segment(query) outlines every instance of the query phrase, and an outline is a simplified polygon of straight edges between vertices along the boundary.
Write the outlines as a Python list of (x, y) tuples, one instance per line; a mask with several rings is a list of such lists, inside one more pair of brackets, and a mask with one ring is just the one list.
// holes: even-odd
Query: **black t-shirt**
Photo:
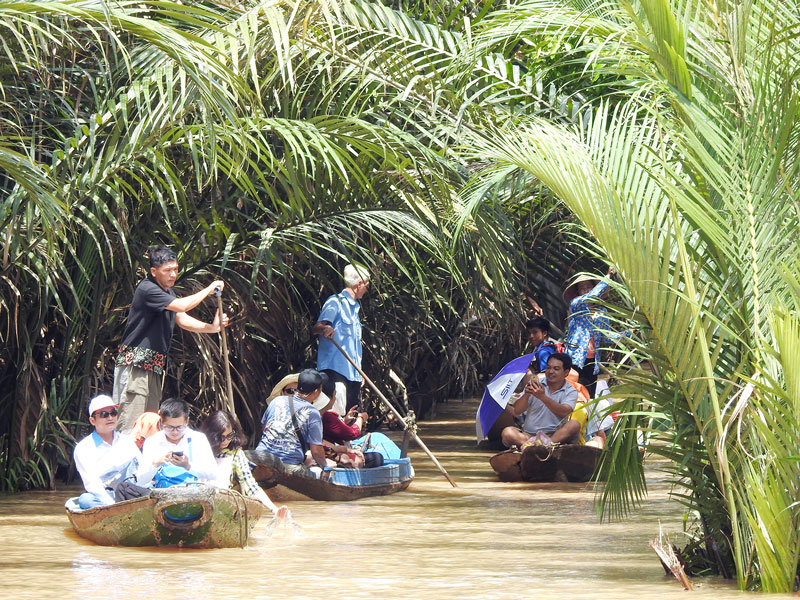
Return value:
[(137, 287), (134, 294), (128, 316), (126, 328), (121, 344), (126, 347), (133, 348), (146, 348), (166, 355), (170, 346), (177, 312), (165, 309), (176, 297), (175, 293), (171, 287), (167, 292), (158, 285), (150, 274)]

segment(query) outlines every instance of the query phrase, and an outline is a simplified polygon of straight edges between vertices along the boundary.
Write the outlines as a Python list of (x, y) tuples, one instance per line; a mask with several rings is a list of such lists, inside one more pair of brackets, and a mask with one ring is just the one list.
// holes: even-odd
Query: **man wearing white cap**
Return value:
[(74, 458), (76, 467), (83, 481), (86, 492), (80, 496), (78, 501), (81, 508), (91, 508), (115, 503), (114, 490), (119, 483), (135, 472), (141, 457), (138, 447), (128, 435), (116, 432), (118, 409), (109, 395), (99, 395), (91, 400), (88, 407), (89, 421), (95, 428), (93, 432), (84, 438), (74, 448)]

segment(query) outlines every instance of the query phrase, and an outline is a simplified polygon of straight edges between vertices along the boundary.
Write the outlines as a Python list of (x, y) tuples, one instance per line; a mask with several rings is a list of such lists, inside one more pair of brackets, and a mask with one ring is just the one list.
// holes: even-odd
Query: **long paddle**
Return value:
[[(394, 414), (401, 423), (403, 423), (404, 430), (408, 430), (408, 426), (403, 417), (392, 404), (377, 387), (373, 382), (353, 360), (340, 344), (334, 338), (328, 338), (335, 346), (362, 376), (362, 377), (384, 403)], [(413, 438), (433, 462), (453, 487), (458, 487), (455, 482), (416, 433), (412, 431)]]
[(220, 287), (216, 287), (214, 292), (218, 302), (218, 306), (220, 326), (220, 335), (222, 354), (226, 377), (227, 396), (225, 404), (225, 408), (230, 414), (235, 416), (235, 411), (234, 407), (232, 381), (231, 376), (225, 327), (222, 322), (224, 312)]

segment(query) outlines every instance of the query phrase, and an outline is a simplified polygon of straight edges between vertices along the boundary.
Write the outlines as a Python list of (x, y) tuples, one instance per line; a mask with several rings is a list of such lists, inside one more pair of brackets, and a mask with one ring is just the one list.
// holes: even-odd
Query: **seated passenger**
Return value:
[(321, 395), (322, 376), (316, 369), (305, 369), (299, 374), (296, 391), (292, 396), (278, 396), (270, 402), (263, 417), (264, 431), (256, 450), (268, 452), (278, 457), (290, 472), (303, 472), (308, 471), (303, 464), (306, 457), (306, 451), (310, 450), (313, 463), (324, 470), (327, 466), (322, 441), (322, 420), (319, 410), (311, 406)]
[[(528, 332), (530, 344), (533, 348), (533, 358), (522, 382), (523, 387), (538, 374), (543, 374), (546, 369), (547, 361), (557, 350), (556, 344), (549, 339), (550, 329), (550, 322), (542, 317), (535, 317), (526, 321), (526, 328)], [(490, 431), (488, 437), (495, 439), (510, 420), (511, 419), (499, 419), (494, 431)], [(513, 419), (514, 424), (521, 427), (525, 419), (525, 410)], [(506, 407), (510, 411), (510, 404)]]
[(524, 391), (512, 405), (511, 412), (515, 416), (525, 411), (526, 415), (522, 430), (515, 426), (506, 427), (501, 435), (505, 447), (520, 446), (537, 434), (543, 434), (553, 443), (577, 443), (581, 425), (578, 421), (569, 419), (578, 399), (578, 391), (565, 379), (572, 366), (570, 357), (563, 353), (554, 353), (548, 360), (545, 372), (545, 380), (541, 383), (538, 378), (531, 379), (525, 386)]
[(614, 423), (614, 419), (611, 414), (611, 408), (614, 401), (604, 380), (599, 380), (597, 388), (596, 399), (587, 405), (589, 416), (589, 420), (586, 433), (586, 444), (600, 448), (604, 447)]
[(353, 416), (353, 425), (347, 425), (337, 413), (332, 408), (337, 402), (337, 382), (333, 381), (326, 373), (321, 372), (323, 380), (321, 396), (314, 405), (320, 412), (322, 416), (323, 432), (323, 445), (329, 467), (340, 466), (350, 468), (363, 468), (365, 464), (364, 457), (361, 451), (351, 447), (350, 442), (360, 436), (362, 427), (367, 417), (366, 412), (357, 417), (354, 416), (358, 407), (353, 407), (347, 416)]
[(136, 474), (137, 484), (149, 487), (166, 487), (185, 481), (213, 482), (217, 476), (217, 464), (209, 443), (205, 435), (189, 428), (189, 408), (185, 401), (171, 398), (162, 403), (159, 410), (160, 417), (159, 432), (147, 438), (144, 442), (142, 464)]
[(145, 439), (153, 435), (159, 431), (160, 415), (154, 412), (145, 411), (135, 420), (130, 432), (131, 437), (140, 450), (143, 446)]
[[(579, 382), (579, 373), (572, 367), (566, 377), (567, 382), (569, 383), (577, 390), (578, 396), (575, 407), (570, 415), (570, 419), (578, 421), (580, 428), (581, 434), (578, 439), (578, 443), (583, 444), (587, 428), (589, 413), (586, 406), (590, 401), (589, 393), (586, 387)], [(523, 389), (532, 380), (537, 377), (541, 379), (545, 377), (545, 372), (536, 373), (529, 367), (521, 382)], [(525, 421), (525, 410), (513, 420), (519, 429)], [(513, 415), (513, 401), (506, 406), (506, 410)], [(518, 399), (521, 393), (513, 396), (514, 399)], [(530, 364), (533, 365), (536, 359)]]
[(542, 317), (536, 317), (527, 321), (526, 326), (528, 333), (530, 342), (533, 347), (534, 360), (532, 362), (531, 366), (537, 373), (545, 371), (548, 359), (556, 352), (556, 346), (553, 342), (549, 341), (550, 326), (550, 322), (546, 319)]
[(242, 494), (259, 500), (277, 516), (281, 518), (289, 516), (289, 510), (285, 505), (278, 509), (264, 491), (257, 483), (252, 474), (249, 463), (242, 449), (247, 440), (238, 421), (228, 412), (223, 410), (218, 410), (207, 417), (199, 429), (207, 438), (216, 457), (218, 470), (216, 480), (212, 483), (219, 488), (228, 489), (237, 484)]
[(286, 376), (272, 388), (271, 392), (266, 401), (267, 405), (274, 399), (280, 396), (285, 395), (291, 396), (295, 394), (299, 374), (290, 374)]
[(323, 439), (334, 444), (340, 445), (358, 438), (361, 434), (368, 417), (367, 412), (358, 412), (359, 406), (352, 407), (344, 418), (335, 412), (332, 407), (336, 403), (337, 395), (336, 382), (329, 378), (323, 373), (322, 393), (330, 400), (323, 406), (316, 405), (319, 409), (322, 417), (323, 433)]
[(118, 408), (109, 395), (99, 395), (91, 400), (88, 407), (89, 421), (94, 427), (94, 431), (79, 442), (74, 449), (74, 458), (77, 469), (81, 477), (86, 491), (78, 499), (79, 506), (83, 509), (114, 504), (115, 500), (114, 491), (119, 483), (135, 472), (141, 459), (141, 453), (129, 436), (115, 431), (118, 418)]

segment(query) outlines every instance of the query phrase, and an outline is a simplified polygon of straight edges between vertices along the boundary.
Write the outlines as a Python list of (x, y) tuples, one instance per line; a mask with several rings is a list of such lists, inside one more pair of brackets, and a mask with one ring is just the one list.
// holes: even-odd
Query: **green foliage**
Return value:
[(521, 170), (538, 179), (573, 211), (594, 238), (597, 250), (621, 274), (622, 320), (634, 311), (639, 331), (628, 348), (645, 368), (620, 369), (629, 415), (616, 429), (608, 484), (601, 494), (601, 510), (622, 517), (645, 493), (633, 434), (655, 418), (667, 427), (653, 431), (646, 448), (673, 461), (673, 475), (686, 491), (675, 495), (700, 516), (702, 542), (726, 573), (735, 573), (740, 587), (775, 592), (793, 591), (798, 563), (798, 510), (796, 393), (790, 361), (796, 361), (797, 298), (783, 264), (796, 265), (800, 256), (796, 187), (798, 170), (796, 90), (794, 84), (797, 38), (797, 26), (796, 7), (770, 1), (738, 6), (685, 2), (596, 2), (587, 11), (570, 2), (540, 2), (533, 0), (489, 18), (475, 45), (490, 51), (513, 39), (524, 42), (546, 36), (573, 41), (575, 58), (585, 57), (583, 69), (597, 74), (604, 89), (616, 77), (618, 94), (599, 103), (582, 127), (567, 128), (536, 118), (497, 127), (489, 136), (474, 136), (474, 156), (492, 160), (490, 166), (475, 176), (476, 181), (497, 183)]
[[(39, 3), (0, 1), (0, 68), (5, 73), (0, 100), (0, 340), (0, 404), (6, 489), (48, 484), (68, 455), (53, 417), (68, 421), (77, 436), (88, 397), (111, 387), (112, 362), (133, 288), (145, 272), (144, 248), (157, 242), (176, 248), (183, 268), (177, 291), (188, 294), (218, 275), (226, 280), (225, 308), (235, 317), (229, 334), (238, 412), (248, 428), (255, 431), (263, 399), (275, 379), (314, 361), (314, 341), (309, 331), (324, 296), (339, 289), (342, 265), (355, 260), (369, 266), (375, 283), (365, 305), (368, 372), (388, 387), (398, 376), (420, 414), (449, 393), (475, 392), (480, 372), (491, 372), (521, 345), (521, 289), (536, 296), (537, 288), (523, 280), (530, 268), (516, 225), (543, 208), (557, 236), (559, 220), (550, 197), (532, 198), (524, 185), (506, 188), (495, 206), (465, 210), (455, 191), (463, 185), (471, 167), (460, 157), (461, 130), (483, 125), (491, 105), (504, 112), (535, 110), (569, 120), (573, 105), (552, 86), (500, 54), (476, 57), (470, 76), (461, 76), (462, 58), (468, 54), (471, 26), (486, 16), (488, 7), (419, 5), (410, 14), (374, 3), (246, 3), (242, 4), (78, 1)], [(190, 400), (201, 414), (215, 405), (224, 383), (216, 337), (177, 333), (172, 350), (166, 390)], [(198, 317), (211, 319), (212, 306), (198, 308)], [(459, 86), (469, 89), (466, 103)]]
[[(599, 507), (610, 517), (624, 517), (646, 494), (637, 436), (646, 431), (648, 449), (671, 460), (678, 498), (699, 518), (696, 542), (722, 573), (735, 573), (740, 588), (791, 591), (800, 553), (797, 493), (799, 378), (794, 372), (800, 340), (798, 177), (798, 3), (760, 0), (743, 5), (661, 0), (523, 0), (511, 5), (427, 2), (191, 3), (87, 1), (35, 2), (0, 1), (2, 93), (0, 97), (0, 395), (3, 487), (47, 486), (70, 454), (55, 419), (82, 422), (87, 397), (110, 386), (112, 359), (132, 290), (144, 272), (144, 248), (163, 242), (177, 249), (183, 269), (177, 292), (190, 293), (217, 276), (225, 279), (237, 411), (248, 429), (255, 430), (263, 398), (276, 378), (314, 362), (314, 341), (309, 330), (324, 297), (340, 288), (339, 271), (349, 261), (367, 265), (375, 283), (365, 301), (365, 369), (421, 412), (446, 395), (468, 393), (521, 346), (522, 293), (542, 303), (557, 325), (564, 279), (600, 260), (620, 272), (614, 318), (635, 330), (618, 374), (627, 412), (616, 429)], [(215, 405), (225, 382), (216, 338), (177, 332), (170, 357), (167, 390), (191, 401), (200, 415)], [(208, 304), (197, 315), (210, 320), (214, 308)]]

